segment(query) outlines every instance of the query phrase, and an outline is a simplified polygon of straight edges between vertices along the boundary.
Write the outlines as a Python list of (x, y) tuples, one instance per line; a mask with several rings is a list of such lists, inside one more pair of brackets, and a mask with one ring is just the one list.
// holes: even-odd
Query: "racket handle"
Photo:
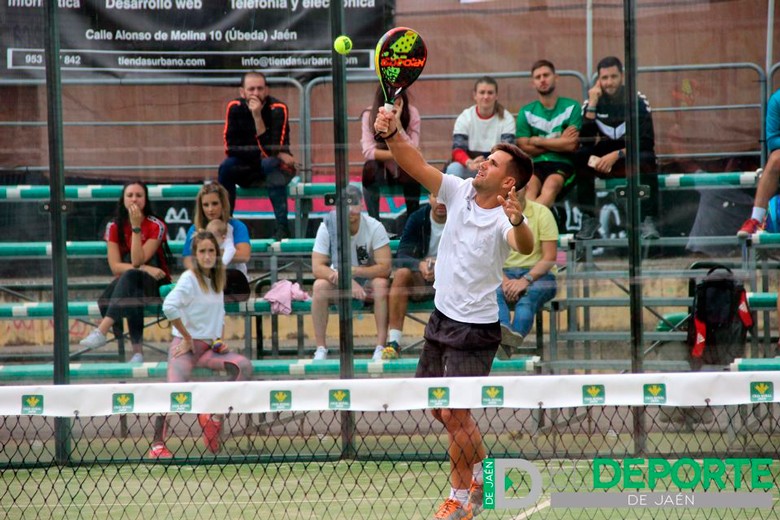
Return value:
[[(384, 108), (386, 112), (391, 112), (394, 110), (395, 106), (393, 103), (389, 103), (387, 101), (384, 105)], [(383, 142), (384, 140), (381, 135), (381, 132), (376, 132), (374, 136), (374, 139), (379, 142)]]

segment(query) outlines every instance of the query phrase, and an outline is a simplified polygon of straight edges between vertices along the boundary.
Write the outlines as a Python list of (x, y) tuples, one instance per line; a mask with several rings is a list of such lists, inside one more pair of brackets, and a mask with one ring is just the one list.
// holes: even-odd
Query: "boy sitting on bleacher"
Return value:
[(411, 214), (405, 225), (400, 241), (396, 263), (398, 267), (394, 275), (389, 297), (389, 320), (388, 343), (383, 355), (385, 359), (397, 358), (402, 339), (404, 322), (409, 299), (416, 301), (432, 300), (435, 294), (433, 286), (434, 280), (434, 268), (439, 244), (447, 216), (446, 207), (433, 196), (429, 194), (429, 203)]
[[(502, 333), (501, 343), (507, 358), (522, 346), (524, 339), (531, 330), (536, 314), (546, 302), (554, 298), (557, 291), (555, 262), (557, 254), (558, 230), (555, 218), (550, 210), (542, 204), (528, 200), (523, 212), (534, 235), (534, 247), (532, 253), (525, 255), (513, 250), (504, 264), (502, 284), (497, 290), (497, 300)], [(514, 308), (514, 317), (510, 319), (510, 303)]]
[[(349, 201), (349, 224), (351, 237), (352, 297), (365, 302), (373, 302), (378, 339), (374, 355), (375, 360), (380, 359), (387, 339), (388, 304), (387, 299), (391, 266), (391, 252), (387, 232), (380, 222), (364, 213), (362, 209), (362, 193), (358, 187), (350, 185), (346, 190)], [(317, 348), (313, 360), (323, 360), (327, 358), (326, 335), (330, 303), (338, 298), (338, 253), (339, 249), (335, 211), (331, 211), (318, 229), (312, 254), (312, 269), (315, 280), (312, 291), (312, 303), (311, 310)]]

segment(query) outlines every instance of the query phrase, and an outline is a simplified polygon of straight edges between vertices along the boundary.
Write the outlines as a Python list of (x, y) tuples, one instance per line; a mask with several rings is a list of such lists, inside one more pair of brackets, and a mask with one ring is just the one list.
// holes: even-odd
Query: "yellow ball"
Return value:
[(336, 52), (342, 55), (348, 54), (352, 49), (353, 45), (351, 40), (348, 36), (342, 35), (335, 39), (334, 44), (334, 48)]

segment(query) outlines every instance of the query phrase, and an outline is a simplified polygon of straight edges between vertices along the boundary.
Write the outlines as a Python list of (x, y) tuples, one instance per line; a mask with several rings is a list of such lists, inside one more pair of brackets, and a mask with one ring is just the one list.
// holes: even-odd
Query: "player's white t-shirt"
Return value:
[(435, 307), (452, 320), (470, 323), (492, 323), (498, 321), (498, 307), (496, 297), (496, 290), (502, 282), (502, 269), (511, 249), (506, 238), (512, 227), (502, 208), (484, 209), (478, 206), (475, 200), (476, 192), (472, 185), (472, 179), (461, 179), (452, 175), (443, 175), (442, 185), (436, 197), (447, 206), (447, 219), (439, 246), (435, 268)]
[[(384, 227), (380, 222), (362, 212), (358, 233), (351, 236), (351, 265), (355, 267), (375, 264), (373, 251), (389, 244), (389, 238)], [(326, 224), (322, 222), (319, 227), (316, 236), (313, 251), (331, 257), (330, 238)], [(331, 265), (332, 269), (337, 269), (336, 265)]]

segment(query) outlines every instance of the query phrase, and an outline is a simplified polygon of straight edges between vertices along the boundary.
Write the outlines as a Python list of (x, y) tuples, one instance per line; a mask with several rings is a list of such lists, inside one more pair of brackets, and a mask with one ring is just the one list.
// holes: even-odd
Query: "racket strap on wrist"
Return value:
[(398, 127), (396, 127), (393, 132), (388, 135), (383, 137), (384, 140), (390, 139), (398, 133)]
[(388, 139), (394, 136), (398, 133), (398, 129), (396, 126), (396, 128), (393, 132), (386, 136), (382, 136), (381, 133), (377, 132), (374, 137), (375, 141), (379, 142), (383, 142)]

